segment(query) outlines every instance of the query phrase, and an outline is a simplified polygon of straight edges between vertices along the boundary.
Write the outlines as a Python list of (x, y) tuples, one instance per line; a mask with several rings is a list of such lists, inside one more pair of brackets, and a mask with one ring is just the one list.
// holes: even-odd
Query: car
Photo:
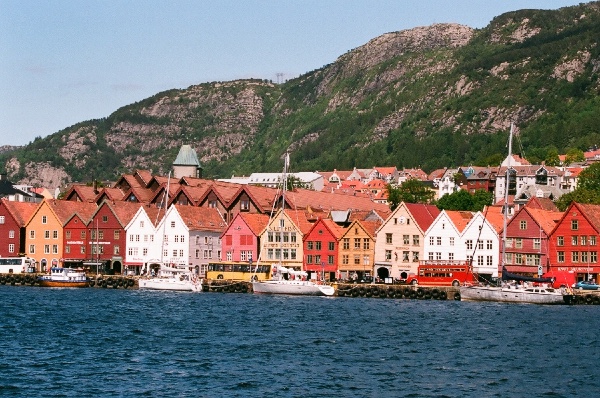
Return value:
[(580, 281), (575, 284), (575, 289), (580, 290), (600, 290), (600, 285), (599, 285), (592, 281), (587, 281), (583, 280), (585, 281)]

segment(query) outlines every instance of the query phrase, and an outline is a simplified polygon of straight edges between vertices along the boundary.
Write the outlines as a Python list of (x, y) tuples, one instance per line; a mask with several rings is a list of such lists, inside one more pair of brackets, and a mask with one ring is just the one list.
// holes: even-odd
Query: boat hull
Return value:
[(43, 280), (39, 280), (39, 285), (43, 287), (50, 287), (71, 288), (82, 288), (89, 287), (89, 283), (86, 281), (59, 281), (45, 280), (41, 279)]
[(180, 291), (197, 292), (202, 292), (202, 283), (199, 281), (195, 282), (188, 280), (180, 280), (177, 278), (155, 278), (151, 279), (139, 279), (139, 289), (146, 290)]
[(460, 288), (461, 301), (484, 301), (514, 303), (543, 304), (548, 304), (552, 305), (559, 304), (566, 304), (567, 300), (563, 294), (557, 291), (540, 291), (536, 292), (529, 289), (516, 288), (512, 287), (474, 286), (464, 286)]
[(309, 281), (254, 281), (252, 284), (254, 293), (265, 294), (303, 295), (312, 296), (331, 296), (335, 293), (335, 289), (331, 286), (327, 285), (322, 285)]

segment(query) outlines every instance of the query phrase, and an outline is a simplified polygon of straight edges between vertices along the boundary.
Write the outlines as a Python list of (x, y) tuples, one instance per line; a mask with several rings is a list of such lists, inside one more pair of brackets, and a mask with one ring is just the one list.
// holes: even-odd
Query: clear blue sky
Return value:
[(172, 88), (185, 88), (199, 83), (252, 77), (277, 81), (277, 73), (283, 73), (286, 80), (333, 62), (339, 56), (384, 33), (445, 22), (461, 23), (476, 28), (484, 27), (496, 16), (508, 11), (529, 8), (553, 9), (579, 4), (580, 0), (256, 0), (101, 0), (0, 0), (0, 145), (24, 145), (38, 136), (44, 137), (81, 121), (105, 117), (120, 107)]

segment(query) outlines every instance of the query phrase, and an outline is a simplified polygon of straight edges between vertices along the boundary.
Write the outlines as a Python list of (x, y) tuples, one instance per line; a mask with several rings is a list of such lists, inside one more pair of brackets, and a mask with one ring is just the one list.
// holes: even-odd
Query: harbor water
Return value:
[(34, 287), (0, 286), (0, 396), (55, 397), (470, 397), (595, 397), (600, 389), (600, 352), (598, 338), (600, 306), (545, 306), (447, 301), (366, 298), (265, 296), (252, 294), (182, 293), (111, 289), (58, 289)]

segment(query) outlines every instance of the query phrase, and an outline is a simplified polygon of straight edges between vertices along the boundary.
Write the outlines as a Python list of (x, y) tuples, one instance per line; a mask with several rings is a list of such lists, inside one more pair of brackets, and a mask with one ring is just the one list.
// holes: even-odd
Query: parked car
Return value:
[(582, 290), (600, 290), (600, 285), (599, 285), (592, 281), (587, 281), (583, 280), (585, 281), (580, 281), (575, 284), (575, 289)]

